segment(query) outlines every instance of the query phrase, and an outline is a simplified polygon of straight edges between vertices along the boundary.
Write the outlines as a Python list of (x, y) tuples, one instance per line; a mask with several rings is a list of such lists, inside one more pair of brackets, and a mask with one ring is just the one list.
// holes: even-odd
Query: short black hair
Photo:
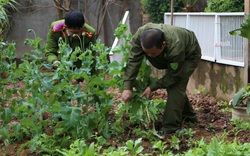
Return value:
[(65, 24), (68, 28), (73, 29), (78, 29), (82, 28), (85, 23), (85, 19), (83, 14), (79, 11), (77, 10), (73, 10), (75, 11), (71, 11), (67, 13), (66, 14), (64, 20), (65, 18)]
[(140, 39), (140, 41), (144, 48), (149, 49), (153, 48), (154, 47), (158, 48), (158, 49), (162, 48), (162, 45), (165, 40), (164, 37), (164, 33), (160, 30), (155, 28), (151, 28), (149, 29), (143, 30), (145, 31), (141, 34)]

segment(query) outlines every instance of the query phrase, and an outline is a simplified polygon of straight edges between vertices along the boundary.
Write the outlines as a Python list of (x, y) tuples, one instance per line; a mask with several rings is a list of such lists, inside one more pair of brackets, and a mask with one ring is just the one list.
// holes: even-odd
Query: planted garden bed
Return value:
[[(121, 101), (121, 95), (122, 77), (125, 65), (123, 61), (119, 63), (115, 61), (110, 63), (107, 59), (110, 49), (99, 42), (91, 48), (99, 53), (99, 57), (95, 58), (98, 75), (90, 75), (92, 62), (92, 51), (87, 49), (80, 56), (74, 55), (82, 51), (78, 49), (72, 52), (66, 44), (60, 44), (60, 49), (63, 53), (61, 64), (57, 69), (53, 69), (51, 65), (46, 63), (41, 55), (44, 50), (40, 43), (40, 38), (35, 39), (27, 39), (25, 43), (35, 49), (24, 56), (22, 63), (17, 66), (13, 60), (15, 56), (13, 43), (1, 44), (1, 75), (3, 71), (6, 75), (0, 82), (0, 98), (1, 102), (0, 111), (0, 137), (1, 155), (31, 155), (35, 156), (46, 155), (141, 155), (173, 155), (177, 154), (190, 155), (219, 155), (234, 154), (236, 150), (241, 155), (246, 155), (250, 153), (250, 142), (249, 144), (250, 127), (248, 122), (242, 122), (238, 120), (231, 121), (231, 109), (226, 101), (218, 101), (204, 92), (187, 93), (191, 102), (198, 115), (198, 124), (184, 123), (182, 130), (170, 135), (159, 136), (157, 132), (161, 124), (162, 113), (166, 104), (167, 94), (165, 90), (156, 90), (150, 99), (140, 98), (141, 92), (156, 78), (148, 77), (151, 70), (144, 62), (138, 76), (133, 97), (130, 103), (126, 104)], [(130, 37), (124, 36), (127, 27), (121, 26), (118, 32), (126, 40), (125, 44), (117, 47), (113, 52), (123, 52), (125, 61), (128, 51)], [(82, 60), (83, 68), (74, 70), (72, 62), (77, 57)], [(72, 84), (71, 79), (85, 79), (80, 84)], [(5, 61), (7, 57), (10, 61)]]

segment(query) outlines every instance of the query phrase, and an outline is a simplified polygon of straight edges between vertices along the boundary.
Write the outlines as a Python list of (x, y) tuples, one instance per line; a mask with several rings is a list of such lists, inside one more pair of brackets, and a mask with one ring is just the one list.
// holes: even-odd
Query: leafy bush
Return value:
[(232, 30), (228, 33), (231, 35), (237, 36), (238, 35), (243, 37), (249, 40), (247, 41), (250, 41), (250, 15), (249, 13), (246, 17), (246, 19), (241, 25), (241, 27), (234, 30)]
[[(142, 6), (143, 8), (149, 16), (152, 21), (152, 22), (159, 23), (163, 23), (164, 18), (164, 13), (167, 12), (171, 12), (171, 0), (141, 0)], [(183, 4), (181, 1), (182, 0), (177, 0), (179, 1), (175, 1), (174, 6), (174, 11), (176, 12), (180, 12), (182, 10)]]
[(205, 9), (205, 12), (243, 12), (244, 10), (244, 0), (208, 0), (208, 5)]
[(19, 4), (14, 0), (0, 0), (0, 41), (4, 40), (3, 39), (4, 34), (6, 34), (10, 26), (9, 11), (11, 9), (16, 10), (16, 9), (15, 5)]

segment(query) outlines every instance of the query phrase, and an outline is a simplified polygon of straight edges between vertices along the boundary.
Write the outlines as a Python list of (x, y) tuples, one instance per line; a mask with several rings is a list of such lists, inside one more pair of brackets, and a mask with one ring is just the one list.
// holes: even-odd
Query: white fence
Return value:
[[(232, 36), (228, 33), (232, 30), (239, 28), (244, 19), (244, 15), (243, 11), (238, 13), (173, 13), (173, 25), (183, 27), (193, 31), (196, 35), (199, 41), (202, 51), (202, 59), (219, 63), (244, 67), (244, 53), (243, 38), (239, 36)], [(170, 24), (171, 18), (171, 13), (165, 13), (164, 18), (164, 24)]]
[[(115, 60), (115, 61), (120, 62), (122, 61), (123, 53), (118, 53), (120, 54), (115, 53), (115, 55), (112, 51), (112, 49), (119, 45), (120, 44), (124, 44), (125, 42), (125, 40), (123, 39), (119, 39), (116, 37), (112, 45), (111, 52), (109, 53), (110, 61), (111, 62)], [(122, 24), (126, 24), (128, 26), (128, 30), (126, 32), (127, 34), (131, 32), (130, 30), (129, 17), (129, 11), (126, 11), (123, 18), (122, 23)]]

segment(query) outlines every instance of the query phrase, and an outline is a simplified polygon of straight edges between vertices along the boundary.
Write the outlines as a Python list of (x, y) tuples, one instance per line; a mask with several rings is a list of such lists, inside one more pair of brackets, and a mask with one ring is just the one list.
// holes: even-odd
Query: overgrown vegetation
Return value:
[[(79, 47), (73, 50), (61, 40), (60, 44), (60, 49), (62, 56), (61, 65), (55, 70), (52, 69), (52, 65), (43, 61), (42, 55), (44, 50), (44, 46), (40, 44), (41, 38), (30, 39), (26, 39), (25, 44), (31, 46), (34, 50), (30, 53), (25, 54), (20, 65), (13, 61), (15, 57), (15, 44), (0, 42), (1, 59), (0, 68), (0, 73), (6, 73), (6, 75), (0, 82), (0, 114), (1, 118), (0, 127), (0, 136), (1, 146), (8, 146), (16, 142), (23, 144), (17, 149), (17, 154), (28, 148), (33, 155), (62, 155), (66, 156), (85, 155), (121, 156), (128, 155), (175, 155), (180, 149), (180, 143), (183, 139), (188, 148), (184, 152), (176, 155), (223, 155), (232, 154), (232, 150), (239, 155), (249, 155), (250, 143), (241, 144), (234, 140), (234, 142), (229, 142), (222, 138), (213, 138), (211, 142), (207, 142), (203, 139), (199, 140), (195, 140), (193, 136), (195, 132), (191, 129), (183, 129), (176, 135), (171, 136), (169, 145), (163, 137), (158, 135), (154, 125), (158, 122), (159, 115), (165, 105), (165, 101), (159, 99), (151, 100), (147, 100), (139, 97), (140, 90), (146, 87), (153, 79), (147, 75), (152, 71), (144, 61), (137, 80), (137, 90), (134, 95), (133, 99), (129, 104), (125, 104), (121, 101), (114, 103), (114, 94), (108, 92), (113, 88), (121, 88), (123, 71), (126, 65), (125, 61), (129, 50), (131, 35), (126, 36), (127, 26), (121, 23), (115, 33), (117, 37), (125, 40), (124, 45), (120, 45), (111, 51), (115, 53), (123, 53), (123, 61), (120, 63), (116, 61), (109, 63), (107, 59), (110, 49), (99, 42), (91, 48), (99, 53), (99, 57), (96, 57), (96, 70), (101, 72), (97, 75), (91, 75), (90, 72), (93, 61), (92, 51), (87, 49), (82, 53), (82, 49)], [(78, 58), (82, 60), (83, 68), (77, 69), (73, 69), (73, 61)], [(74, 85), (70, 83), (72, 78), (84, 78), (84, 85)], [(148, 140), (151, 144), (147, 148), (151, 149), (151, 153), (145, 153), (142, 144), (143, 140)], [(115, 141), (117, 146), (113, 146), (108, 140), (114, 136), (116, 136)], [(133, 134), (134, 138), (124, 138), (124, 133), (128, 133)], [(41, 69), (45, 69), (50, 72), (42, 72)], [(4, 153), (3, 148), (1, 148), (0, 152)], [(24, 83), (24, 88), (19, 84)], [(95, 97), (99, 97), (97, 101)]]
[[(159, 23), (163, 23), (164, 19), (164, 13), (167, 12), (171, 12), (171, 0), (141, 0), (141, 2), (142, 6), (145, 11), (149, 16), (152, 21), (152, 22)], [(174, 10), (175, 12), (179, 12), (182, 11), (183, 5), (182, 1), (180, 0), (176, 1), (175, 0), (174, 6)]]
[(244, 12), (244, 0), (208, 0), (207, 5), (209, 5), (205, 8), (205, 12)]
[(8, 11), (12, 10), (16, 10), (15, 4), (16, 6), (17, 4), (18, 3), (14, 0), (0, 0), (0, 41), (3, 41), (4, 38), (6, 34), (7, 34), (10, 27), (11, 20), (10, 19), (10, 12)]

